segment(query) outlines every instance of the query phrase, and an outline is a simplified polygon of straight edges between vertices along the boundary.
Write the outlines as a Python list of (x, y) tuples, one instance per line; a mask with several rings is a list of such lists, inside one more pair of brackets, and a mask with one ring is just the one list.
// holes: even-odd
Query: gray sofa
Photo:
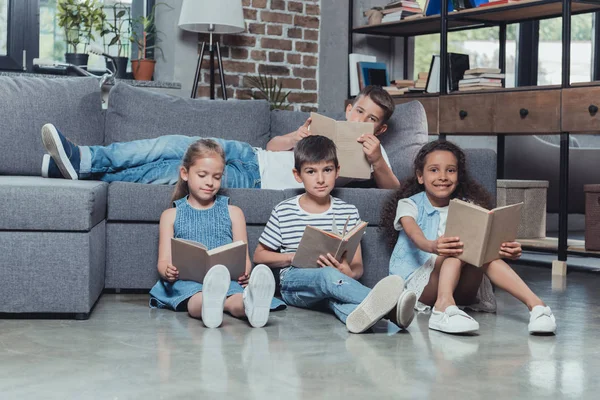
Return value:
[[(111, 90), (108, 110), (102, 111), (98, 81), (92, 78), (48, 79), (0, 77), (0, 268), (3, 278), (0, 282), (0, 313), (4, 316), (41, 316), (87, 318), (103, 290), (148, 290), (157, 280), (156, 266), (159, 216), (169, 204), (172, 187), (119, 182), (73, 181), (39, 178), (43, 148), (40, 137), (40, 127), (51, 121), (77, 144), (107, 144), (168, 134), (221, 137), (246, 141), (255, 146), (264, 147), (270, 138), (296, 129), (307, 117), (307, 113), (271, 110), (265, 101), (214, 101), (177, 98), (118, 84)], [(370, 223), (362, 243), (365, 271), (362, 282), (370, 287), (387, 274), (390, 250), (386, 247), (386, 239), (378, 229), (381, 206), (391, 191), (377, 189), (337, 188), (333, 194), (358, 207), (362, 218)], [(415, 152), (428, 140), (425, 113), (419, 102), (413, 102), (397, 106), (388, 131), (382, 138), (395, 172), (401, 178), (409, 174)], [(292, 190), (285, 191), (234, 189), (225, 192), (246, 214), (249, 237), (249, 247), (252, 253), (273, 206), (297, 192)], [(495, 195), (495, 155), (491, 150), (468, 150), (468, 162), (478, 181)], [(343, 113), (331, 115), (341, 120)]]

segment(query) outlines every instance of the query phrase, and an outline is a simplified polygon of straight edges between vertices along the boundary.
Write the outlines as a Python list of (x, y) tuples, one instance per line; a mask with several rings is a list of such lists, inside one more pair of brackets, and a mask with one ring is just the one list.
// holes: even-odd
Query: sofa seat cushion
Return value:
[(269, 139), (270, 113), (269, 104), (263, 100), (250, 101), (246, 100), (222, 100), (188, 99), (149, 91), (118, 82), (110, 91), (106, 116), (106, 144), (118, 142), (155, 138), (164, 135), (180, 135), (204, 137), (216, 137), (247, 142), (256, 147), (264, 147)]
[(105, 219), (106, 213), (108, 183), (93, 181), (76, 181), (60, 179), (50, 179), (38, 177), (0, 176), (0, 230), (49, 231), (79, 231), (86, 232)]
[[(123, 182), (113, 182), (109, 185), (108, 194), (108, 221), (146, 222), (158, 222), (163, 211), (171, 206), (170, 199), (175, 186), (167, 185), (153, 185)], [(269, 217), (274, 206), (284, 200), (284, 192), (275, 190), (241, 189), (223, 189), (219, 193), (229, 197), (232, 204), (240, 207), (244, 212), (247, 224), (265, 224)]]

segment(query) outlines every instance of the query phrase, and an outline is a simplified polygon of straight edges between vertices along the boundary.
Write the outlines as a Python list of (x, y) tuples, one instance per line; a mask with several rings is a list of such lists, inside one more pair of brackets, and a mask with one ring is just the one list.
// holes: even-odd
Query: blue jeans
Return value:
[(370, 289), (357, 281), (345, 275), (333, 267), (317, 268), (302, 268), (290, 267), (280, 276), (281, 286), (281, 295), (283, 300), (290, 305), (303, 308), (316, 308), (324, 306), (333, 311), (337, 318), (345, 324), (347, 316), (368, 296)]
[[(178, 179), (182, 159), (188, 147), (200, 138), (180, 135), (169, 135), (151, 139), (139, 140), (128, 142), (119, 142), (106, 146), (80, 146), (81, 154), (81, 163), (79, 173), (82, 179), (95, 179), (110, 182), (117, 181), (153, 184), (175, 184)], [(223, 148), (226, 159), (224, 178), (222, 182), (222, 188), (260, 188), (260, 174), (257, 157), (254, 148), (248, 144), (243, 142), (213, 138)]]

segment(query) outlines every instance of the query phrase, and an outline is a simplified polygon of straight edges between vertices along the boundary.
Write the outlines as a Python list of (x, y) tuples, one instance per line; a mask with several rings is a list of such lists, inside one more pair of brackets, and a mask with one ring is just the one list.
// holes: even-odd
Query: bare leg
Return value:
[(505, 261), (499, 259), (491, 262), (483, 267), (485, 273), (494, 284), (507, 292), (525, 304), (531, 311), (536, 305), (546, 306), (538, 296), (534, 294), (524, 281), (519, 276)]
[(241, 293), (238, 293), (228, 297), (225, 302), (224, 310), (233, 316), (237, 318), (242, 318), (246, 316), (243, 301), (243, 297)]
[(199, 292), (195, 294), (188, 300), (188, 313), (191, 317), (195, 318), (200, 319), (202, 314), (202, 301), (203, 299), (202, 292)]

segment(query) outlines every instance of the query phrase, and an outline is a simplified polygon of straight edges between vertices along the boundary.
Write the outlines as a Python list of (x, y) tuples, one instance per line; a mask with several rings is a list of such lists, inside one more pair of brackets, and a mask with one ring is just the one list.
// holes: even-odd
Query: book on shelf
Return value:
[(514, 204), (489, 210), (461, 200), (455, 199), (450, 201), (444, 237), (458, 237), (464, 245), (462, 254), (457, 257), (467, 263), (479, 267), (500, 258), (499, 253), (502, 242), (513, 242), (516, 238), (523, 203)]
[(420, 10), (420, 6), (418, 2), (414, 0), (401, 0), (399, 1), (393, 1), (387, 4), (383, 7), (383, 12), (384, 12), (390, 9), (394, 9), (400, 7), (408, 7), (419, 8)]
[(417, 79), (420, 80), (427, 80), (429, 73), (427, 72), (419, 72), (417, 76)]
[(361, 86), (359, 79), (359, 72), (360, 68), (358, 64), (360, 62), (376, 62), (376, 57), (374, 56), (367, 55), (355, 53), (351, 53), (349, 56), (349, 63), (350, 85), (350, 96), (356, 96), (364, 86)]
[(388, 75), (387, 67), (385, 63), (377, 62), (371, 62), (361, 61), (357, 63), (359, 79), (359, 85), (361, 90), (366, 86), (372, 85), (383, 86), (390, 86), (390, 83)]
[[(437, 15), (441, 14), (441, 0), (427, 0), (424, 7), (423, 8), (423, 15), (428, 16)], [(454, 11), (453, 2), (450, 0), (448, 2), (448, 12)]]
[(465, 74), (463, 78), (464, 79), (474, 79), (478, 78), (497, 79), (503, 79), (505, 78), (505, 74), (501, 73), (481, 73), (479, 74)]
[(468, 75), (487, 74), (500, 74), (501, 70), (497, 68), (486, 68), (480, 67), (482, 68), (477, 67), (479, 68), (468, 69), (464, 71), (464, 75)]
[(209, 250), (201, 243), (193, 241), (176, 238), (171, 238), (171, 244), (172, 264), (179, 270), (179, 279), (195, 281), (201, 283), (209, 269), (218, 264), (226, 266), (230, 273), (232, 279), (236, 279), (245, 273), (247, 252), (247, 244), (242, 241), (238, 241)]
[(468, 85), (479, 84), (488, 84), (494, 86), (501, 86), (502, 84), (502, 80), (500, 79), (477, 78), (471, 78), (473, 79), (463, 79), (459, 81), (459, 87)]
[[(448, 53), (448, 63), (447, 72), (448, 70), (447, 86), (448, 92), (456, 91), (459, 87), (458, 82), (463, 78), (465, 71), (469, 69), (469, 57), (467, 54), (453, 53)], [(433, 55), (426, 85), (426, 91), (429, 93), (436, 93), (440, 92), (440, 55)]]
[(495, 90), (503, 87), (501, 86), (500, 86), (480, 85), (475, 85), (471, 86), (467, 86), (461, 87), (459, 88), (459, 92), (473, 91), (484, 90)]
[[(521, 0), (486, 0), (486, 1), (478, 5), (477, 6), (477, 7), (481, 7), (494, 6), (518, 2)], [(472, 1), (474, 0), (470, 0)]]
[(368, 223), (360, 220), (352, 229), (348, 230), (347, 228), (349, 216), (341, 232), (335, 227), (335, 215), (333, 221), (332, 231), (330, 232), (308, 225), (305, 229), (292, 262), (292, 265), (299, 268), (320, 268), (317, 262), (320, 256), (330, 254), (334, 256), (337, 261), (341, 261), (344, 255), (349, 263), (352, 261), (364, 233), (367, 227)]
[(415, 82), (416, 81), (410, 80), (406, 80), (402, 79), (402, 80), (397, 79), (391, 82), (398, 88), (402, 88), (414, 86)]
[(410, 88), (409, 87), (405, 87), (399, 88), (395, 86), (387, 86), (382, 88), (389, 93), (391, 96), (395, 96), (402, 95), (408, 92)]
[(373, 134), (374, 124), (365, 122), (337, 121), (317, 113), (311, 112), (311, 117), (312, 121), (310, 127), (311, 133), (324, 136), (332, 140), (336, 145), (338, 158), (340, 166), (340, 177), (362, 179), (369, 179), (371, 176), (371, 166), (366, 158), (361, 144), (357, 142), (357, 138), (364, 134)]

